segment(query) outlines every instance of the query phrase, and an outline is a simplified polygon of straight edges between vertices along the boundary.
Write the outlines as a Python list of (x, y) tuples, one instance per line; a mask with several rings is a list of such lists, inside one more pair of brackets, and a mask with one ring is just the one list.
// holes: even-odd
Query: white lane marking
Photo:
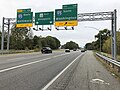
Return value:
[(83, 53), (81, 54), (76, 58), (64, 69), (55, 77), (43, 88), (40, 90), (46, 90), (59, 78), (71, 65), (80, 57), (85, 53)]
[(110, 84), (105, 82), (104, 80), (96, 78), (97, 79), (93, 79), (89, 82), (94, 83), (101, 84), (105, 84), (110, 85)]
[(17, 66), (11, 67), (6, 69), (0, 70), (0, 73), (11, 70), (16, 69), (21, 67), (26, 66), (40, 62), (45, 61), (49, 59), (55, 58), (56, 57), (63, 56), (71, 53), (65, 53), (67, 54), (63, 54), (55, 56), (48, 58), (36, 61), (24, 64), (19, 65)]

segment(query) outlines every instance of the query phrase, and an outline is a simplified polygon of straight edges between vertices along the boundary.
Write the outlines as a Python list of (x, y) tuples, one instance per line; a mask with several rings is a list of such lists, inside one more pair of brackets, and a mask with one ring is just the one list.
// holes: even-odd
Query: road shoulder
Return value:
[(78, 65), (78, 66), (75, 71), (68, 85), (65, 90), (119, 90), (120, 88), (120, 83), (117, 79), (113, 77), (109, 71), (107, 71), (105, 67), (98, 61), (96, 59), (94, 56), (92, 51), (88, 51), (83, 57), (81, 61)]

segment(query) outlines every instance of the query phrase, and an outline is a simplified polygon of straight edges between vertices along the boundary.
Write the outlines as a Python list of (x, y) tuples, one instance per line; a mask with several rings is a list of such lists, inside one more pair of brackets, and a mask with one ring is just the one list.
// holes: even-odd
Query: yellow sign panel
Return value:
[(19, 9), (18, 8), (17, 12), (23, 12), (23, 10)]
[(32, 27), (34, 25), (32, 23), (29, 23), (25, 24), (16, 24), (16, 27)]
[(59, 22), (55, 22), (55, 26), (77, 26), (78, 25), (78, 21), (57, 21)]

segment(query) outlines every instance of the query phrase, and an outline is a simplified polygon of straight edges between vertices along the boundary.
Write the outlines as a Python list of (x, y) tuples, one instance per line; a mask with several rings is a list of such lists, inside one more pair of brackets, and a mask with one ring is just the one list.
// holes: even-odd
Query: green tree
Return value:
[(95, 42), (91, 42), (93, 43), (88, 43), (85, 45), (85, 49), (90, 50), (95, 50)]
[(25, 45), (25, 49), (29, 49), (32, 50), (33, 48), (33, 39), (31, 39), (28, 37), (26, 37), (24, 41)]
[(61, 45), (61, 49), (65, 49), (65, 44), (63, 45)]
[(106, 29), (99, 31), (99, 32), (96, 36), (95, 34), (95, 38), (97, 38), (97, 40), (95, 42), (96, 49), (99, 50), (100, 48), (100, 35), (101, 37), (101, 47), (103, 47), (103, 43), (110, 37), (110, 31), (107, 29)]
[(111, 52), (111, 37), (109, 38), (104, 42), (103, 47), (103, 52), (108, 53), (110, 54)]
[(56, 37), (48, 36), (47, 37), (37, 36), (35, 35), (33, 38), (33, 34), (31, 30), (31, 32), (26, 28), (16, 28), (16, 26), (14, 25), (11, 30), (10, 41), (10, 49), (20, 50), (29, 49), (34, 49), (38, 50), (42, 48), (43, 47), (47, 47), (47, 46), (53, 49), (58, 49), (60, 46), (60, 42)]
[(60, 42), (56, 37), (52, 37), (55, 41), (56, 45), (55, 49), (57, 49), (61, 46)]
[(117, 52), (120, 56), (120, 32), (117, 32)]
[(53, 49), (58, 49), (60, 46), (60, 41), (55, 37), (50, 36), (44, 37), (42, 37), (34, 36), (33, 41), (33, 45), (34, 49), (37, 48), (41, 49), (39, 48), (44, 47), (49, 47)]
[[(110, 54), (111, 52), (111, 37), (110, 37), (104, 42), (103, 47), (103, 52), (108, 53)], [(120, 49), (120, 32), (117, 31), (116, 35), (117, 33), (117, 54), (119, 54), (120, 56), (120, 51), (119, 53)]]
[(56, 42), (54, 38), (50, 36), (47, 36), (46, 39), (47, 44), (50, 48), (55, 49), (56, 49)]
[(0, 31), (0, 48), (1, 46), (1, 39), (2, 33), (0, 29)]
[(33, 39), (33, 48), (36, 49), (41, 49), (42, 45), (41, 43), (42, 43), (41, 37), (39, 37), (35, 35)]
[(16, 28), (16, 26), (14, 25), (11, 30), (10, 43), (10, 49), (20, 50), (24, 50), (26, 47), (24, 42), (26, 37), (27, 37), (28, 29), (26, 28)]
[(70, 50), (74, 49), (78, 49), (79, 47), (80, 46), (76, 43), (72, 41), (68, 42), (64, 45), (65, 49), (72, 49)]
[(44, 37), (40, 39), (42, 40), (41, 41), (42, 47), (48, 47), (48, 45), (45, 37)]

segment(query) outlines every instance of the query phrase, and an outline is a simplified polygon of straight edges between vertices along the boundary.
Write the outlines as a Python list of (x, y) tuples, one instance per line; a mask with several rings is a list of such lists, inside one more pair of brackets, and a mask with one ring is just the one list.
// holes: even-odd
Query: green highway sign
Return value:
[(17, 22), (16, 27), (32, 27), (33, 23), (33, 12), (17, 12)]
[(55, 22), (58, 21), (70, 21), (77, 20), (77, 9), (56, 9), (55, 12)]
[(39, 13), (35, 13), (35, 25), (53, 25), (54, 21), (54, 12), (37, 12)]
[(63, 4), (62, 9), (77, 9), (78, 8), (78, 4), (66, 4), (68, 5), (64, 5)]
[(78, 5), (76, 4), (67, 4), (69, 5), (64, 5), (63, 4), (62, 9), (56, 9), (55, 12), (55, 26), (77, 26), (78, 24), (77, 15), (77, 11)]

